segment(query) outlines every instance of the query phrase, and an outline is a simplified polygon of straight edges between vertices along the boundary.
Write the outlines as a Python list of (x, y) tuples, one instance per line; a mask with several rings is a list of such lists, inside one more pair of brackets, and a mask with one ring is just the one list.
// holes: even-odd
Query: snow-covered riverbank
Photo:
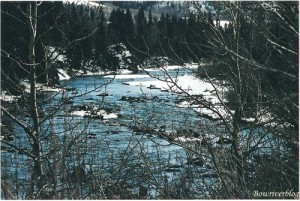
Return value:
[[(125, 81), (124, 84), (134, 86), (145, 87), (151, 89), (159, 89), (164, 92), (178, 93), (184, 96), (202, 96), (202, 99), (210, 108), (200, 105), (193, 101), (187, 100), (183, 100), (176, 105), (180, 107), (192, 108), (201, 115), (211, 118), (216, 120), (220, 118), (217, 113), (221, 115), (225, 118), (230, 119), (231, 117), (228, 113), (234, 114), (234, 111), (230, 110), (230, 113), (223, 103), (227, 101), (225, 98), (225, 94), (228, 90), (228, 88), (219, 84), (213, 84), (207, 80), (197, 78), (191, 73), (190, 73), (170, 78), (166, 73), (179, 71), (184, 69), (189, 70), (197, 69), (200, 66), (195, 63), (188, 63), (182, 66), (174, 65), (169, 65), (159, 68), (155, 68), (139, 69), (141, 73), (146, 71), (146, 74), (140, 73), (135, 74), (131, 71), (126, 69), (121, 69), (117, 72), (107, 71), (99, 71), (95, 72), (79, 70), (75, 71), (73, 77), (87, 76), (103, 76), (104, 78), (117, 79), (129, 79), (133, 81)], [(59, 86), (46, 86), (46, 85), (37, 83), (37, 90), (43, 92), (61, 92), (66, 90), (63, 87)], [(260, 119), (249, 118), (245, 118), (245, 121), (252, 122), (258, 121), (264, 123), (271, 119), (270, 114), (260, 115)], [(59, 78), (60, 81), (70, 80), (72, 76), (68, 74), (66, 70), (62, 69), (57, 69)], [(3, 91), (0, 97), (0, 100), (10, 102), (19, 98), (20, 97), (7, 94), (7, 92)], [(24, 80), (20, 83), (26, 93), (30, 93), (30, 84), (28, 80)], [(218, 83), (215, 79), (213, 83)], [(156, 79), (149, 79), (151, 78), (158, 78)], [(159, 72), (161, 72), (159, 76)], [(199, 64), (204, 65), (206, 64)]]
[[(178, 76), (174, 78), (170, 78), (167, 76), (161, 77), (154, 75), (152, 76), (158, 79), (154, 80), (144, 81), (136, 81), (124, 82), (124, 84), (135, 86), (139, 86), (144, 87), (155, 89), (159, 89), (166, 92), (171, 92), (181, 94), (185, 96), (197, 96), (201, 95), (204, 101), (214, 109), (227, 118), (228, 114), (224, 106), (220, 103), (226, 101), (225, 94), (228, 89), (224, 87), (222, 88), (213, 84), (207, 80), (202, 80), (190, 74), (185, 74), (187, 75)], [(206, 115), (213, 119), (217, 119), (220, 117), (210, 109), (193, 103), (195, 102), (184, 100), (177, 105), (180, 107), (188, 107), (192, 108), (201, 114)], [(162, 70), (176, 70), (186, 67), (174, 66), (168, 66)], [(124, 76), (116, 76), (115, 79), (134, 78), (135, 75), (126, 75)], [(149, 72), (160, 71), (160, 69), (145, 69)], [(136, 79), (140, 77), (140, 75), (136, 75)], [(218, 91), (217, 93), (215, 87)]]

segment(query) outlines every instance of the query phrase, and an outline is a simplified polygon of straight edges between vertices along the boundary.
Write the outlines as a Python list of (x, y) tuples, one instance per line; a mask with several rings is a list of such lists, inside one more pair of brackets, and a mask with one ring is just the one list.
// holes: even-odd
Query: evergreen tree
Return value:
[(158, 27), (160, 32), (160, 34), (162, 37), (163, 38), (167, 36), (167, 22), (166, 17), (163, 11), (160, 18), (160, 19), (158, 23)]
[[(1, 27), (2, 25), (1, 34), (1, 50), (5, 50), (6, 53), (1, 52), (1, 75), (1, 85), (2, 89), (10, 89), (11, 91), (18, 92), (18, 89), (16, 85), (20, 79), (28, 78), (29, 69), (24, 65), (18, 65), (18, 63), (11, 61), (6, 54), (16, 55), (18, 60), (22, 60), (27, 62), (27, 56), (28, 48), (26, 44), (26, 40), (28, 39), (28, 34), (23, 32), (24, 29), (26, 29), (26, 25), (22, 22), (26, 21), (23, 16), (14, 5), (8, 2), (1, 2)], [(27, 8), (23, 3), (19, 3), (20, 8)], [(15, 17), (11, 17), (12, 14)]]
[(142, 37), (145, 33), (147, 22), (144, 12), (144, 9), (142, 8), (141, 7), (138, 11), (138, 13), (136, 19), (136, 31), (137, 35), (142, 35)]
[(152, 13), (151, 9), (149, 9), (148, 20), (148, 26), (151, 26), (153, 22)]
[(115, 8), (111, 13), (109, 19), (109, 32), (110, 40), (112, 44), (117, 44), (117, 43), (126, 41), (126, 31), (127, 27), (126, 22), (126, 15), (123, 10), (122, 11), (119, 7), (116, 11)]
[[(136, 41), (135, 46), (141, 51), (145, 52), (149, 52), (149, 49), (147, 48), (146, 39), (146, 33), (145, 35), (147, 28), (147, 21), (144, 13), (144, 9), (142, 8), (140, 8), (136, 17)], [(139, 57), (143, 58), (146, 55), (142, 54), (139, 54)]]
[[(70, 5), (70, 12), (68, 18), (70, 29), (68, 33), (68, 37), (69, 41), (73, 41), (79, 38), (79, 34), (81, 31), (82, 27), (80, 23), (79, 16), (76, 7), (76, 6), (74, 3)], [(82, 61), (83, 57), (81, 47), (82, 46), (78, 43), (68, 48), (66, 51), (67, 60), (71, 68), (78, 69), (80, 69), (82, 65)]]
[(100, 19), (98, 24), (97, 29), (95, 40), (95, 54), (96, 64), (102, 68), (103, 68), (106, 66), (107, 50), (107, 45), (106, 26), (106, 20), (103, 11), (102, 7), (100, 10)]
[(146, 35), (146, 40), (149, 47), (149, 52), (150, 50), (151, 55), (156, 55), (156, 56), (160, 54), (159, 41), (159, 37), (158, 22), (156, 17), (153, 18), (151, 9), (149, 9), (147, 28)]
[(132, 15), (129, 9), (126, 10), (125, 25), (126, 25), (125, 34), (127, 39), (132, 39), (134, 35), (134, 24), (133, 20)]

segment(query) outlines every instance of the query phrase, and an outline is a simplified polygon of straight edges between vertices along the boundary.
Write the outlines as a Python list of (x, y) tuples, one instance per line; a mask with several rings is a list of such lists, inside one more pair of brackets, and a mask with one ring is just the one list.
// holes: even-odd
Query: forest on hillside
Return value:
[(228, 2), (224, 1), (200, 2), (141, 1), (137, 2), (64, 2), (60, 1), (22, 2), (1, 2), (1, 199), (219, 199), (298, 198), (299, 190), (299, 49), (299, 3), (295, 1), (281, 2)]
[[(208, 31), (213, 24), (211, 13), (204, 13), (204, 19), (208, 19), (208, 23), (202, 19), (202, 15), (191, 12), (185, 17), (179, 17), (162, 12), (160, 18), (152, 17), (151, 9), (145, 10), (141, 7), (137, 9), (137, 14), (133, 16), (129, 8), (125, 10), (120, 8), (115, 9), (109, 14), (105, 14), (102, 7), (90, 7), (86, 5), (66, 4), (59, 2), (45, 2), (38, 8), (38, 15), (41, 15), (39, 25), (37, 30), (36, 53), (36, 57), (37, 63), (45, 59), (45, 55), (48, 47), (54, 47), (65, 53), (67, 59), (66, 63), (62, 64), (75, 69), (79, 69), (86, 64), (96, 66), (100, 69), (111, 69), (116, 70), (120, 67), (114, 54), (109, 51), (109, 46), (122, 43), (126, 45), (133, 54), (137, 56), (135, 63), (142, 61), (150, 56), (160, 56), (164, 55), (178, 63), (183, 63), (183, 61), (195, 61), (199, 58), (208, 58), (209, 53), (208, 44), (205, 31)], [(5, 38), (2, 43), (3, 50), (8, 50), (4, 53), (10, 54), (12, 47), (14, 53), (19, 55), (20, 59), (27, 59), (26, 49), (27, 44), (22, 42), (28, 40), (28, 35), (23, 33), (26, 28), (26, 24), (22, 23), (26, 17), (21, 13), (19, 9), (26, 6), (26, 2), (16, 6), (11, 3), (4, 3), (2, 6), (2, 21), (3, 27), (8, 27), (2, 31), (2, 38)], [(2, 61), (4, 65), (3, 68), (9, 77), (14, 80), (15, 76), (10, 76), (10, 73), (16, 75), (21, 79), (26, 78), (26, 69), (14, 71), (8, 66), (13, 65), (13, 61), (4, 57)], [(232, 24), (229, 24), (225, 27), (218, 27), (225, 33), (230, 31)], [(69, 41), (73, 41), (81, 38), (85, 38), (74, 45), (68, 44)], [(46, 83), (45, 76), (40, 76), (38, 80)], [(48, 77), (54, 79), (55, 75), (55, 68), (51, 70), (52, 76)], [(201, 43), (201, 51), (196, 50)], [(5, 75), (2, 80), (7, 82)], [(129, 67), (135, 68), (134, 64)], [(44, 68), (40, 68), (42, 72)]]

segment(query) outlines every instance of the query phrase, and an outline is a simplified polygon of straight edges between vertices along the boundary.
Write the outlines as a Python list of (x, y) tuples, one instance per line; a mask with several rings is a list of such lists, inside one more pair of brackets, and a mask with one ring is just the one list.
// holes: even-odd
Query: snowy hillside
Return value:
[(104, 5), (98, 2), (91, 1), (87, 0), (65, 0), (62, 2), (67, 3), (73, 3), (77, 5), (86, 5), (91, 7), (95, 7), (102, 6), (104, 7)]

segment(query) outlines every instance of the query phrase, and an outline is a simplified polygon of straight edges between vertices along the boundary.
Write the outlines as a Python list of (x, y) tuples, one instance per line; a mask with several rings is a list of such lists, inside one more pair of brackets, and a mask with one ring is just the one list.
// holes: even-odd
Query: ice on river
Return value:
[(157, 88), (164, 90), (165, 89), (169, 90), (169, 89), (175, 92), (182, 92), (186, 91), (187, 92), (191, 95), (196, 95), (204, 93), (204, 92), (209, 90), (210, 91), (214, 89), (212, 85), (209, 83), (196, 78), (195, 76), (191, 75), (183, 75), (185, 76), (180, 76), (171, 80), (170, 78), (160, 78), (158, 79), (163, 79), (165, 80), (160, 80), (140, 81), (136, 81), (126, 82), (128, 85), (139, 86), (149, 87), (154, 86)]
[[(118, 115), (114, 113), (108, 113), (104, 110), (101, 110), (97, 112), (96, 115), (104, 117), (102, 118), (104, 119), (109, 119), (118, 118)], [(73, 111), (71, 114), (71, 116), (83, 116), (81, 117), (88, 116), (92, 116), (91, 111), (80, 110), (78, 111)]]
[(104, 76), (104, 78), (108, 78), (121, 79), (128, 79), (143, 78), (147, 78), (151, 77), (149, 75), (133, 74), (123, 74), (119, 75), (108, 75)]
[(190, 69), (196, 69), (200, 66), (198, 64), (194, 63), (187, 63), (183, 66), (175, 65), (169, 65), (158, 68), (148, 68), (142, 69), (144, 68), (140, 68), (138, 69), (143, 70), (149, 72), (160, 71), (164, 71), (179, 70), (183, 68)]

